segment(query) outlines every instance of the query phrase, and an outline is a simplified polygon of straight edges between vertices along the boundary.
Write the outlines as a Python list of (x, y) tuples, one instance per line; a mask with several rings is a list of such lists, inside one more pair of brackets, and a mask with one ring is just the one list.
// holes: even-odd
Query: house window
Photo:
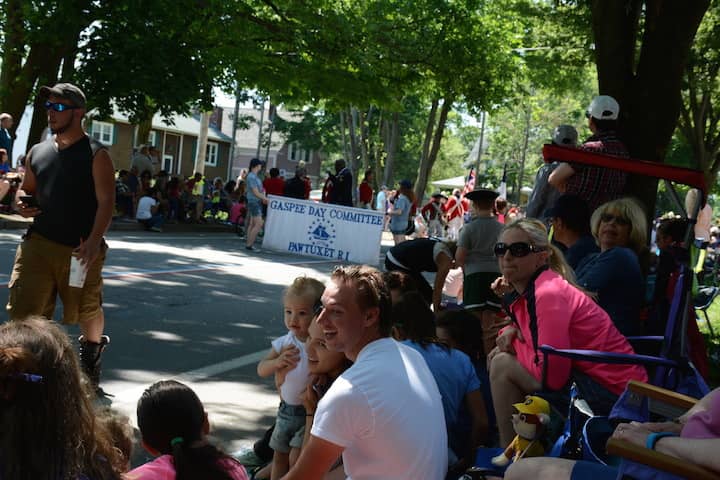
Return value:
[(209, 166), (217, 166), (218, 152), (218, 144), (213, 142), (209, 142), (207, 143), (205, 164)]
[(108, 145), (112, 145), (113, 141), (114, 125), (110, 123), (97, 121), (92, 121), (91, 134), (94, 139), (104, 144)]
[(295, 162), (304, 161), (307, 163), (311, 163), (311, 150), (303, 149), (300, 146), (297, 142), (288, 144), (288, 161)]
[(150, 131), (149, 136), (149, 140), (148, 145), (151, 145), (157, 148), (158, 146), (158, 144), (156, 142), (157, 136), (157, 132), (153, 131)]

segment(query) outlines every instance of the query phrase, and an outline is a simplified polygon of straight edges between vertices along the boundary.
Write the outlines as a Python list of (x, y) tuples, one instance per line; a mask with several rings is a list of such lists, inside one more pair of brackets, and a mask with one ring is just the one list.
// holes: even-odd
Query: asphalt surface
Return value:
[[(308, 257), (296, 256), (264, 250), (258, 254), (246, 252), (242, 239), (231, 233), (186, 233), (110, 232), (107, 238), (110, 247), (104, 270), (104, 305), (106, 321), (105, 333), (112, 337), (103, 359), (103, 388), (111, 395), (112, 407), (129, 416), (134, 423), (136, 402), (146, 387), (158, 380), (172, 378), (185, 382), (195, 390), (205, 405), (211, 421), (213, 439), (229, 452), (251, 445), (273, 421), (279, 400), (271, 379), (260, 379), (256, 373), (257, 362), (268, 352), (271, 340), (285, 333), (282, 315), (282, 292), (296, 276), (307, 275), (325, 282), (335, 263)], [(7, 285), (16, 248), (21, 236), (21, 230), (2, 230), (0, 238), (0, 302), (7, 303)], [(137, 447), (133, 463), (137, 464), (147, 457)], [(76, 326), (69, 326), (68, 331), (74, 338), (79, 334)], [(0, 320), (5, 321), (8, 315), (2, 309)], [(54, 317), (61, 318), (61, 306)]]

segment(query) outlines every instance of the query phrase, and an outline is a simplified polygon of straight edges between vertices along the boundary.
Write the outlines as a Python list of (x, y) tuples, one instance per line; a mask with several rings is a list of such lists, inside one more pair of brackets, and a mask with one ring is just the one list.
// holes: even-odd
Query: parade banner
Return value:
[(269, 199), (263, 244), (263, 248), (346, 262), (374, 265), (378, 264), (384, 215), (376, 211), (270, 195)]

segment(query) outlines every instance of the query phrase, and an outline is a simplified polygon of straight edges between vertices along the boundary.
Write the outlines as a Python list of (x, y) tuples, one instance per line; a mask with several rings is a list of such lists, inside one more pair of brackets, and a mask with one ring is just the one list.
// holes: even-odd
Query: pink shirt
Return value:
[[(581, 349), (630, 354), (634, 354), (632, 347), (624, 336), (617, 330), (607, 313), (598, 306), (590, 297), (571, 285), (558, 274), (551, 270), (547, 270), (538, 277), (535, 284), (535, 300), (538, 323), (538, 347), (545, 344), (561, 349)], [(567, 383), (572, 367), (584, 373), (613, 393), (618, 395), (623, 392), (628, 381), (633, 380), (647, 382), (648, 378), (644, 367), (635, 365), (618, 365), (571, 360), (554, 355), (549, 355), (546, 384), (550, 389), (559, 390)], [(510, 307), (517, 319), (524, 341), (520, 342), (516, 337), (513, 341), (513, 346), (517, 354), (517, 359), (538, 381), (542, 381), (543, 354), (538, 350), (539, 364), (534, 364), (535, 355), (529, 326), (530, 322), (525, 296), (520, 296)]]
[[(125, 480), (175, 480), (176, 476), (172, 455), (162, 455), (154, 460), (132, 470), (125, 475)], [(226, 467), (227, 471), (234, 480), (248, 480), (248, 477), (243, 466), (233, 460), (226, 459), (220, 461)]]

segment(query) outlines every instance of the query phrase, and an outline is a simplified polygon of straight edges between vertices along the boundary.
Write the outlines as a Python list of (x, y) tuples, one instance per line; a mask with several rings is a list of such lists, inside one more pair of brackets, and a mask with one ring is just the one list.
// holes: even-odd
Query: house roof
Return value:
[[(255, 120), (247, 120), (248, 128), (238, 128), (236, 134), (236, 146), (240, 148), (256, 149), (258, 141), (259, 127), (258, 122), (260, 121), (261, 111), (251, 108), (239, 108), (238, 113), (238, 118), (249, 117)], [(221, 107), (223, 111), (223, 117), (221, 125), (223, 133), (231, 138), (233, 133), (232, 131), (234, 108), (230, 107)], [(274, 131), (272, 137), (272, 142), (270, 150), (271, 155), (278, 152), (286, 142), (286, 136), (278, 131)], [(276, 111), (278, 116), (286, 121), (292, 121), (294, 115), (278, 106)], [(264, 129), (269, 125), (269, 108), (265, 108), (263, 116)], [(263, 150), (267, 147), (263, 146)]]
[[(200, 115), (194, 115), (186, 116), (175, 114), (170, 117), (172, 124), (164, 120), (159, 114), (155, 114), (152, 121), (152, 129), (190, 135), (199, 136), (200, 128)], [(232, 143), (232, 138), (215, 128), (211, 126), (208, 129), (208, 140)], [(130, 124), (128, 116), (120, 112), (116, 111), (112, 117), (115, 121)]]

